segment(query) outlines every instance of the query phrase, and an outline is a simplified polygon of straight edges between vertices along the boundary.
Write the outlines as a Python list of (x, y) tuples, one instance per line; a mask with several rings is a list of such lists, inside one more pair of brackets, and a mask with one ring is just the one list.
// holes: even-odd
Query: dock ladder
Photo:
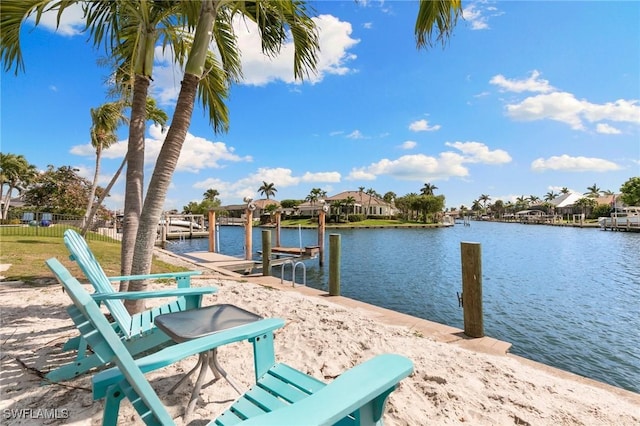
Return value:
[(296, 270), (297, 266), (299, 265), (302, 267), (303, 275), (303, 281), (301, 285), (306, 286), (306, 267), (303, 261), (295, 261), (292, 259), (287, 259), (282, 263), (281, 268), (281, 285), (284, 281), (284, 276), (285, 266), (289, 264), (292, 265), (292, 286), (295, 287), (296, 283), (295, 284)]

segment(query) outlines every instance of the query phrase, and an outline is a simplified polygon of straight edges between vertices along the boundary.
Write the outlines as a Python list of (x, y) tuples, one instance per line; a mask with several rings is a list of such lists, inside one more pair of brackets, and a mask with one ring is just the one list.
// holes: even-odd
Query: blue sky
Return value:
[[(301, 84), (293, 81), (291, 51), (287, 45), (278, 59), (264, 59), (251, 24), (237, 23), (238, 34), (243, 54), (244, 82), (233, 87), (229, 101), (230, 132), (215, 135), (204, 112), (197, 106), (165, 207), (180, 209), (190, 201), (200, 201), (207, 188), (218, 189), (223, 204), (239, 203), (245, 197), (261, 198), (257, 191), (263, 181), (275, 183), (277, 199), (304, 199), (315, 186), (332, 195), (342, 191), (373, 188), (382, 195), (391, 190), (399, 196), (419, 191), (426, 181), (438, 187), (435, 193), (446, 195), (446, 207), (470, 206), (482, 193), (506, 201), (529, 195), (541, 196), (564, 187), (583, 193), (594, 183), (603, 190), (617, 191), (628, 178), (640, 174), (640, 2), (463, 2), (465, 12), (447, 46), (417, 51), (413, 31), (418, 3), (405, 1), (314, 1), (321, 43), (318, 74)], [(96, 65), (103, 52), (95, 50), (80, 31), (80, 11), (69, 11), (57, 33), (47, 22), (23, 32), (22, 45), (27, 70), (15, 77), (13, 70), (1, 74), (1, 152), (21, 154), (38, 167), (71, 165), (87, 178), (93, 175), (95, 154), (89, 143), (90, 109), (107, 102), (108, 69)], [(171, 117), (179, 88), (180, 70), (172, 66), (158, 48), (151, 92)], [(126, 152), (127, 127), (119, 129), (120, 142), (104, 153), (101, 184), (105, 186)], [(157, 127), (147, 127), (147, 183), (164, 134)], [(123, 208), (123, 177), (105, 204), (111, 209)]]

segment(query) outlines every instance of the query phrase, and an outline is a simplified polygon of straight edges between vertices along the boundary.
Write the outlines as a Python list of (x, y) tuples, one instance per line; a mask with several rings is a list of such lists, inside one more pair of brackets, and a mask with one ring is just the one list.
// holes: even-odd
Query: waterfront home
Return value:
[[(380, 198), (371, 195), (361, 191), (345, 191), (338, 194), (327, 197), (323, 200), (325, 204), (333, 205), (335, 203), (342, 203), (342, 213), (357, 214), (361, 214), (365, 216), (377, 218), (390, 217), (396, 215), (398, 211), (393, 204), (387, 202)], [(308, 200), (296, 207), (300, 215), (309, 216), (317, 215), (317, 214), (324, 204), (319, 200), (312, 202)], [(347, 205), (349, 201), (353, 202)]]

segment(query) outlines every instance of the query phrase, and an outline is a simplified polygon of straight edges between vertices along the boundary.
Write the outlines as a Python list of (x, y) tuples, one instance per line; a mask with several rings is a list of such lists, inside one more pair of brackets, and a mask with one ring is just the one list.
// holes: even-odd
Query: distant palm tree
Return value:
[(427, 182), (427, 183), (423, 184), (425, 185), (421, 188), (420, 193), (423, 195), (434, 195), (434, 190), (438, 189), (438, 187)]
[(563, 187), (560, 191), (562, 194), (566, 194), (570, 192), (568, 188), (567, 187)]
[(596, 198), (600, 196), (600, 192), (601, 192), (600, 188), (594, 183), (594, 185), (590, 187), (587, 187), (588, 192), (587, 192), (582, 195), (585, 195), (590, 198)]
[[(10, 206), (10, 202), (13, 190), (17, 190), (19, 194), (26, 189), (34, 180), (38, 173), (36, 166), (29, 163), (23, 155), (9, 154), (0, 153), (0, 198), (3, 202), (3, 208), (0, 214), (0, 218), (7, 218), (8, 211)], [(2, 193), (6, 185), (7, 189), (6, 194)]]
[(539, 197), (535, 195), (530, 195), (529, 198), (529, 200), (531, 204), (536, 204), (539, 200), (540, 202), (540, 197)]
[(546, 201), (550, 201), (554, 199), (559, 195), (554, 192), (555, 191), (550, 191), (546, 193), (544, 199)]
[(203, 195), (204, 199), (207, 200), (211, 201), (215, 201), (217, 196), (220, 194), (218, 190), (211, 188), (212, 189), (208, 189)]
[(355, 207), (355, 203), (356, 201), (354, 197), (350, 196), (348, 196), (343, 202), (346, 207), (347, 222), (349, 222), (349, 218), (350, 206), (351, 208)]
[(91, 108), (90, 112), (92, 123), (90, 130), (91, 142), (96, 154), (94, 175), (88, 199), (88, 203), (83, 220), (83, 226), (81, 231), (81, 235), (85, 235), (93, 218), (92, 213), (100, 170), (100, 164), (103, 150), (107, 149), (118, 140), (116, 133), (119, 126), (128, 122), (127, 117), (123, 114), (124, 102), (108, 102), (96, 108)]
[(264, 183), (260, 186), (258, 190), (260, 194), (262, 194), (266, 196), (267, 200), (269, 200), (270, 196), (274, 196), (277, 191), (275, 187), (274, 183), (268, 183), (265, 181), (262, 182)]
[(478, 201), (482, 203), (484, 209), (486, 209), (487, 204), (491, 199), (489, 195), (483, 194), (478, 198)]

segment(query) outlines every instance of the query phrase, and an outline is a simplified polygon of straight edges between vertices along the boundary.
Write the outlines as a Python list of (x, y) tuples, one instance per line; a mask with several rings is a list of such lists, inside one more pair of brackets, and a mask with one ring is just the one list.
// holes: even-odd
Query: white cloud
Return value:
[(259, 198), (258, 189), (264, 181), (271, 183), (278, 189), (288, 187), (295, 186), (301, 183), (329, 183), (340, 182), (341, 176), (339, 172), (306, 172), (301, 176), (294, 176), (291, 169), (278, 167), (280, 168), (260, 168), (254, 173), (233, 182), (224, 181), (219, 179), (209, 178), (194, 184), (195, 188), (205, 189), (214, 188), (220, 192), (220, 198), (229, 199), (241, 199), (245, 197)]
[(346, 137), (350, 139), (363, 139), (366, 137), (358, 130), (354, 130), (354, 131), (347, 135)]
[(577, 100), (573, 94), (565, 92), (556, 92), (547, 94), (529, 97), (516, 104), (506, 105), (507, 115), (517, 120), (530, 121), (549, 119), (569, 124), (574, 130), (585, 130), (583, 119), (592, 122), (603, 120), (622, 122), (640, 123), (640, 107), (637, 100), (620, 100), (599, 105), (591, 103), (585, 100)]
[(301, 182), (321, 182), (325, 183), (327, 182), (331, 182), (335, 183), (340, 182), (341, 178), (341, 174), (338, 172), (321, 172), (315, 173), (307, 172), (300, 178)]
[(606, 134), (621, 134), (622, 132), (618, 129), (605, 123), (598, 123), (596, 127), (596, 131), (597, 133)]
[[(274, 81), (282, 81), (286, 83), (295, 83), (293, 72), (293, 60), (294, 50), (292, 40), (288, 41), (282, 48), (278, 56), (271, 58), (266, 56), (262, 53), (259, 33), (254, 23), (238, 19), (234, 25), (238, 39), (238, 45), (242, 53), (243, 83), (251, 85), (264, 85)], [(318, 53), (317, 73), (308, 77), (311, 83), (321, 82), (327, 74), (343, 75), (353, 71), (347, 64), (357, 57), (348, 51), (360, 41), (351, 37), (352, 29), (351, 24), (331, 15), (321, 15), (313, 18), (318, 28), (320, 49)]]
[(417, 146), (417, 142), (409, 140), (407, 141), (406, 141), (401, 144), (401, 148), (405, 150), (409, 150), (413, 149)]
[(485, 1), (477, 2), (471, 3), (463, 9), (463, 17), (470, 25), (472, 30), (485, 30), (490, 28), (489, 23), (489, 19), (495, 17), (500, 16), (504, 13), (500, 11), (494, 6), (490, 5), (494, 2)]
[(501, 164), (510, 162), (512, 157), (504, 150), (491, 150), (484, 144), (477, 142), (449, 142), (445, 145), (458, 149), (462, 154), (449, 151), (440, 153), (437, 157), (420, 154), (405, 155), (393, 160), (386, 158), (365, 167), (353, 168), (347, 179), (352, 180), (373, 180), (380, 175), (387, 175), (402, 180), (428, 180), (447, 179), (451, 177), (465, 177), (469, 175), (469, 170), (464, 164), (468, 163)]
[(499, 74), (491, 78), (490, 83), (499, 87), (503, 91), (514, 92), (519, 93), (527, 91), (530, 92), (536, 92), (547, 93), (555, 90), (553, 86), (550, 85), (548, 81), (540, 78), (540, 72), (536, 70), (533, 70), (529, 78), (523, 80), (511, 79), (506, 79), (503, 75)]
[(620, 166), (610, 161), (598, 158), (590, 158), (581, 156), (573, 157), (565, 154), (560, 156), (552, 156), (547, 159), (541, 158), (534, 160), (531, 164), (531, 170), (539, 172), (543, 172), (548, 170), (574, 172), (605, 172), (609, 171), (620, 170)]
[[(61, 16), (59, 26), (57, 22), (58, 16), (57, 18), (58, 10), (50, 11), (43, 14), (38, 25), (63, 36), (71, 36), (80, 35), (85, 26), (85, 21), (83, 17), (82, 4), (72, 4), (71, 6), (67, 7)], [(29, 22), (35, 24), (36, 15), (32, 14), (28, 19)]]
[(465, 160), (467, 162), (473, 163), (496, 164), (500, 164), (509, 163), (512, 159), (510, 155), (504, 150), (498, 149), (491, 151), (489, 149), (486, 145), (479, 142), (446, 142), (445, 145), (450, 146), (459, 150), (466, 155)]
[(415, 132), (428, 131), (436, 131), (438, 130), (442, 127), (439, 125), (430, 126), (427, 120), (423, 119), (411, 123), (409, 126), (410, 130)]
[[(222, 162), (252, 162), (252, 156), (242, 156), (235, 154), (235, 148), (227, 146), (224, 142), (215, 142), (187, 133), (175, 171), (186, 171), (196, 173), (204, 169), (223, 167)], [(153, 166), (161, 149), (166, 133), (161, 131), (161, 126), (152, 125), (148, 128), (150, 137), (145, 139), (145, 164), (147, 168)], [(127, 151), (128, 141), (122, 140), (103, 151), (102, 157), (108, 159), (123, 158)], [(95, 149), (89, 144), (72, 146), (70, 152), (75, 155), (90, 157), (95, 157)]]

